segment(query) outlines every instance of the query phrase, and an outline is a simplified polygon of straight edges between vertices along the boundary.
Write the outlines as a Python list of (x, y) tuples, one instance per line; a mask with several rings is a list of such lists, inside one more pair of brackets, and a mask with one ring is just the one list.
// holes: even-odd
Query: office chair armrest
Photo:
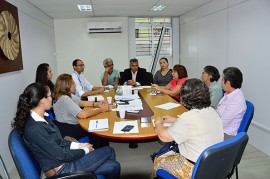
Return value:
[(163, 179), (176, 179), (178, 178), (172, 175), (168, 172), (167, 171), (162, 169), (158, 169), (156, 172), (157, 177)]
[(45, 178), (48, 179), (63, 179), (78, 178), (84, 178), (93, 179), (97, 179), (97, 175), (96, 177), (95, 173), (91, 172), (81, 171), (75, 171), (77, 172), (66, 173), (55, 176)]

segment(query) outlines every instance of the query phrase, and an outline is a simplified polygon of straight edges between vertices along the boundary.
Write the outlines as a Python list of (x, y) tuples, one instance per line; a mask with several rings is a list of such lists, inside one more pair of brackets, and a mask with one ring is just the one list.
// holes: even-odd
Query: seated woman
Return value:
[(51, 67), (47, 63), (43, 63), (41, 64), (37, 67), (36, 74), (36, 78), (35, 82), (39, 82), (49, 87), (51, 92), (52, 92), (52, 96), (53, 95), (54, 89), (54, 85), (51, 80), (52, 79), (52, 75), (53, 75)]
[(220, 117), (222, 122), (224, 133), (230, 136), (234, 136), (238, 133), (237, 132), (242, 120), (247, 108), (244, 95), (240, 88), (241, 88), (243, 80), (243, 76), (241, 71), (238, 68), (234, 67), (229, 67), (223, 70), (222, 86), (225, 92), (224, 96), (223, 97), (220, 101), (218, 105), (216, 110)]
[[(156, 171), (159, 168), (164, 169), (178, 178), (191, 178), (194, 165), (202, 152), (208, 147), (219, 142), (223, 141), (223, 131), (221, 121), (219, 116), (215, 110), (209, 105), (211, 104), (209, 91), (206, 85), (200, 79), (190, 79), (185, 81), (182, 85), (180, 95), (181, 93), (181, 104), (186, 107), (189, 111), (184, 113), (176, 118), (169, 116), (158, 117), (154, 122), (156, 127), (155, 131), (161, 141), (166, 142), (175, 141), (178, 145), (180, 154), (176, 154), (179, 162), (175, 162), (168, 159), (171, 157), (175, 157), (175, 155), (159, 157), (155, 159), (153, 172), (154, 176)], [(173, 123), (169, 128), (165, 128), (162, 123), (173, 122)]]
[[(88, 135), (91, 143), (93, 144), (94, 148), (98, 148), (109, 145), (108, 140), (103, 138), (91, 135), (87, 132), (82, 129), (78, 123), (78, 118), (86, 118), (104, 112), (111, 110), (109, 104), (103, 101), (101, 102), (97, 102), (81, 101), (77, 96), (73, 95), (76, 90), (76, 86), (70, 74), (63, 74), (58, 77), (56, 81), (54, 95), (55, 93), (55, 102), (53, 107), (56, 117), (55, 123), (59, 129), (63, 137), (67, 136), (72, 137), (78, 140), (79, 139), (87, 135)], [(83, 110), (79, 107), (85, 107), (88, 106), (99, 107), (98, 109), (92, 110)]]
[(101, 82), (103, 86), (109, 85), (118, 86), (119, 82), (120, 74), (119, 70), (115, 69), (114, 68), (113, 60), (110, 58), (108, 58), (103, 61), (103, 65), (105, 69), (105, 70), (101, 75)]
[(220, 76), (219, 72), (217, 68), (213, 66), (205, 66), (201, 76), (202, 81), (206, 84), (209, 89), (211, 102), (211, 106), (214, 108), (216, 108), (223, 95), (222, 89), (221, 85), (216, 82), (219, 80)]
[(157, 71), (154, 76), (153, 83), (154, 84), (156, 84), (160, 86), (166, 86), (172, 79), (172, 69), (169, 69), (169, 66), (168, 59), (164, 57), (162, 57), (159, 61), (160, 66), (160, 70)]
[(183, 82), (187, 80), (187, 71), (185, 67), (181, 65), (175, 65), (173, 68), (172, 77), (174, 78), (165, 86), (160, 86), (156, 84), (154, 84), (152, 85), (152, 89), (159, 91), (164, 94), (167, 94), (171, 96), (177, 100), (178, 101), (180, 101), (180, 89)]
[(49, 177), (65, 173), (80, 171), (85, 171), (94, 172), (99, 175), (103, 175), (107, 178), (119, 178), (120, 172), (120, 164), (115, 159), (115, 154), (114, 149), (110, 147), (106, 147), (94, 150), (91, 144), (87, 143), (83, 143), (71, 142), (63, 139), (58, 129), (46, 116), (45, 110), (50, 110), (52, 103), (51, 93), (49, 88), (39, 83), (33, 83), (28, 86), (20, 96), (18, 102), (16, 115), (12, 123), (12, 127), (16, 129), (23, 137), (26, 145), (32, 152), (39, 163), (41, 168), (46, 176)]

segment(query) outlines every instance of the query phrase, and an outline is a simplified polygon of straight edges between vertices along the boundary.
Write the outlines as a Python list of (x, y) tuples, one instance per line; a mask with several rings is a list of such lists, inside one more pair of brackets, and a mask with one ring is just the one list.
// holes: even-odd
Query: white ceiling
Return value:
[[(98, 17), (160, 17), (179, 16), (210, 1), (212, 0), (27, 0), (35, 6), (40, 9), (49, 16), (55, 19), (68, 19), (75, 18)], [(93, 11), (91, 12), (80, 12), (77, 7), (78, 4), (82, 5), (91, 4)], [(161, 4), (168, 5), (162, 12), (149, 11), (155, 5), (159, 5)]]

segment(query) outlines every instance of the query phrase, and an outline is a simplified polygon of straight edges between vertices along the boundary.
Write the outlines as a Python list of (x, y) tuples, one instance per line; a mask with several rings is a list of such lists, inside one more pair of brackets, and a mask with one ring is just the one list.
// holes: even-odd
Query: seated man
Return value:
[(103, 87), (95, 87), (89, 83), (82, 73), (84, 70), (84, 64), (82, 60), (78, 59), (75, 59), (72, 64), (74, 69), (73, 74), (72, 72), (72, 77), (76, 85), (76, 91), (75, 95), (79, 97), (84, 98), (91, 95), (98, 94), (105, 91), (105, 88)]
[(218, 105), (216, 110), (220, 117), (222, 122), (224, 133), (228, 135), (232, 135), (235, 136), (242, 120), (245, 112), (246, 112), (246, 104), (244, 96), (241, 90), (240, 90), (243, 80), (243, 76), (241, 72), (238, 68), (234, 67), (229, 67), (225, 69), (224, 68), (223, 73), (222, 86), (225, 92), (225, 93), (223, 97), (220, 101)]
[(105, 69), (105, 70), (101, 75), (101, 82), (103, 86), (109, 85), (118, 86), (119, 83), (119, 79), (120, 75), (119, 70), (115, 69), (114, 68), (113, 60), (110, 58), (108, 58), (103, 61), (103, 65)]
[(130, 62), (130, 68), (124, 70), (124, 73), (120, 80), (121, 80), (121, 84), (128, 85), (136, 86), (145, 85), (147, 84), (147, 78), (146, 69), (142, 68), (140, 68), (138, 64), (138, 60), (136, 59), (131, 59)]

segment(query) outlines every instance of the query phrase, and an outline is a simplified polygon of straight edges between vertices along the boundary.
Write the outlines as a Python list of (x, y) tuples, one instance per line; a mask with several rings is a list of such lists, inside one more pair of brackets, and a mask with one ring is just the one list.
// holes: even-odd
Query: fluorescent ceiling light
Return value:
[(161, 11), (167, 6), (165, 5), (156, 5), (158, 6), (154, 6), (150, 9), (153, 11)]
[(81, 11), (92, 11), (92, 6), (90, 5), (77, 5), (78, 9)]

